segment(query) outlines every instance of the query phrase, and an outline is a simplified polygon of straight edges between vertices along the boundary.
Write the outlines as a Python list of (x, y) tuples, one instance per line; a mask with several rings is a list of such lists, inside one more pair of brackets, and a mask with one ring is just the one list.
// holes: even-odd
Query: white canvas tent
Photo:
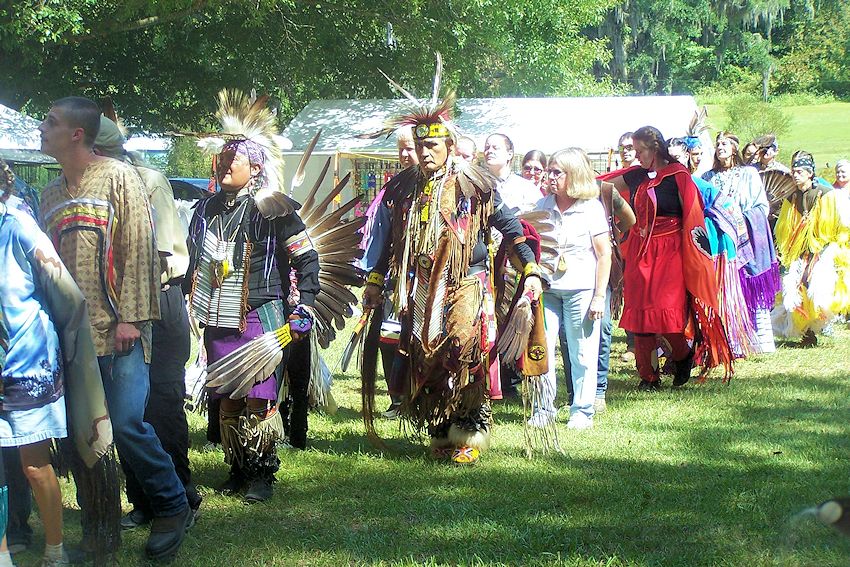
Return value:
[[(581, 147), (590, 154), (607, 155), (609, 149), (615, 148), (620, 134), (648, 124), (657, 127), (665, 137), (683, 136), (690, 121), (698, 107), (693, 96), (637, 96), (629, 97), (537, 98), (458, 99), (456, 123), (461, 133), (475, 140), (480, 153), (487, 135), (496, 132), (504, 133), (513, 140), (518, 157), (533, 148), (549, 153), (570, 146)], [(400, 100), (373, 100), (317, 100), (310, 103), (295, 117), (282, 134), (293, 142), (293, 149), (286, 152), (288, 169), (294, 168), (303, 151), (316, 131), (321, 128), (322, 134), (308, 170), (307, 181), (294, 195), (296, 199), (303, 198), (328, 156), (332, 158), (332, 169), (338, 178), (351, 170), (353, 157), (373, 157), (379, 159), (394, 159), (396, 148), (395, 138), (374, 140), (358, 139), (358, 135), (379, 130), (386, 118), (398, 113), (405, 103)], [(702, 161), (710, 166), (711, 160), (709, 151)], [(702, 145), (710, 149), (711, 141), (706, 137)], [(324, 189), (329, 190), (332, 182), (327, 180)]]
[(55, 163), (54, 159), (40, 152), (40, 136), (37, 129), (40, 121), (22, 114), (8, 107), (0, 105), (0, 157), (10, 163), (31, 164), (50, 164)]

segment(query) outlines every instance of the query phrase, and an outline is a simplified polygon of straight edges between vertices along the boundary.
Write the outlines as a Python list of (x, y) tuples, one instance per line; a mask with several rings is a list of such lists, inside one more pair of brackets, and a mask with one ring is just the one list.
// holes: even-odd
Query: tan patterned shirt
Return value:
[(159, 318), (159, 263), (153, 234), (150, 208), (142, 181), (133, 166), (108, 158), (93, 160), (84, 172), (79, 189), (72, 194), (63, 175), (49, 184), (43, 191), (41, 205), (42, 222), (63, 261), (81, 289), (88, 302), (98, 357), (114, 353), (114, 339), (117, 322), (134, 323), (141, 329), (146, 362), (150, 360), (151, 321)]

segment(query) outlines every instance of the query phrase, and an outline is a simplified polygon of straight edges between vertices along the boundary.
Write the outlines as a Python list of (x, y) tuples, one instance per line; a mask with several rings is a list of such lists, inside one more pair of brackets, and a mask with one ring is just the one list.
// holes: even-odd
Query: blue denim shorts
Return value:
[(0, 447), (18, 447), (53, 438), (63, 438), (67, 437), (66, 409), (64, 396), (60, 396), (56, 401), (40, 407), (26, 410), (16, 410), (0, 411)]

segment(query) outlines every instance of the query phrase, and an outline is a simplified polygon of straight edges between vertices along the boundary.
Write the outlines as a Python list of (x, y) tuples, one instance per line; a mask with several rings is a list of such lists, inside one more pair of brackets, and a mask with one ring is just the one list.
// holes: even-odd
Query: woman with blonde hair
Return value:
[(544, 294), (544, 301), (549, 369), (545, 377), (542, 395), (529, 422), (533, 427), (544, 427), (555, 420), (556, 377), (554, 347), (560, 333), (565, 366), (569, 366), (574, 395), (567, 428), (578, 430), (591, 428), (593, 424), (597, 364), (601, 320), (605, 312), (607, 287), (611, 262), (611, 249), (608, 224), (602, 203), (597, 199), (599, 191), (591, 165), (585, 153), (576, 147), (556, 152), (549, 160), (546, 173), (546, 185), (549, 194), (537, 203), (536, 210), (548, 211), (554, 228), (553, 235), (557, 240), (557, 254), (553, 275)]

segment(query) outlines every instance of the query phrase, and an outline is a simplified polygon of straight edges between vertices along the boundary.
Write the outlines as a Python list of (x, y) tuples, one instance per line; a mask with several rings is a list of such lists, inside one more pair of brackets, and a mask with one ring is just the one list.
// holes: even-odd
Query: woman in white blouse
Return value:
[(543, 295), (544, 300), (549, 367), (543, 398), (529, 421), (532, 426), (543, 427), (555, 420), (556, 368), (554, 349), (559, 336), (566, 341), (561, 352), (568, 352), (574, 396), (567, 427), (576, 430), (587, 429), (593, 426), (593, 418), (600, 330), (600, 321), (605, 313), (606, 293), (611, 263), (611, 249), (608, 224), (603, 206), (597, 197), (599, 191), (589, 159), (581, 149), (569, 148), (557, 152), (547, 161), (546, 184), (549, 194), (537, 203), (536, 209), (549, 211), (558, 241), (555, 273)]

